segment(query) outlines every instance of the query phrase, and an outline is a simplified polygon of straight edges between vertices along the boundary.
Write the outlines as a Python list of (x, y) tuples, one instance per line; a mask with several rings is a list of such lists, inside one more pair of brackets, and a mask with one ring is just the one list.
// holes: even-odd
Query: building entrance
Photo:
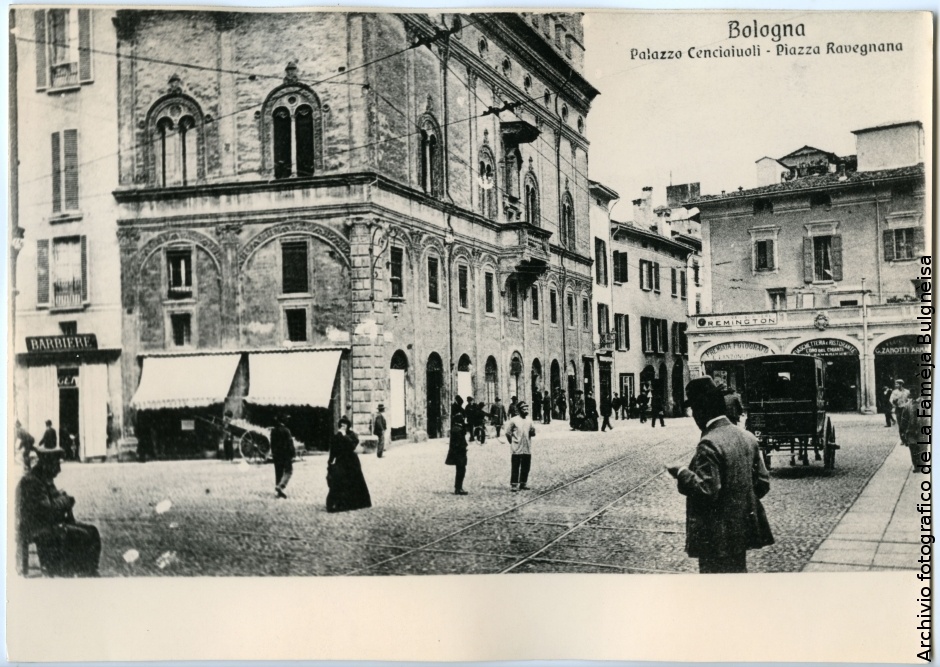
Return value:
[(426, 382), (427, 390), (426, 394), (427, 424), (427, 432), (429, 438), (443, 437), (442, 395), (443, 387), (443, 364), (439, 355), (432, 353), (428, 360), (426, 370)]
[(834, 412), (850, 412), (858, 410), (860, 399), (860, 362), (858, 349), (850, 343), (840, 339), (824, 338), (803, 342), (793, 349), (792, 354), (820, 357), (823, 361), (825, 370), (826, 398), (827, 410)]
[(876, 395), (886, 387), (893, 390), (895, 380), (902, 379), (912, 392), (919, 383), (914, 378), (918, 378), (921, 369), (919, 365), (921, 352), (930, 352), (929, 346), (918, 346), (914, 335), (905, 335), (891, 338), (884, 341), (877, 346), (874, 351), (874, 361), (876, 384), (875, 391)]
[(80, 410), (78, 380), (78, 368), (59, 368), (58, 373), (59, 408), (58, 423), (59, 446), (66, 451), (66, 457), (71, 460), (77, 460), (79, 456), (79, 428)]

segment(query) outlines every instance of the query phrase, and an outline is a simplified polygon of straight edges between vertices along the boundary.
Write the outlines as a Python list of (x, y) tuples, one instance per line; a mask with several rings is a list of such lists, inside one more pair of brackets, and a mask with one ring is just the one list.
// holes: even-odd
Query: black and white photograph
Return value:
[[(189, 619), (204, 585), (244, 609), (271, 604), (296, 585), (349, 610), (387, 610), (379, 637), (413, 636), (394, 615), (403, 590), (438, 597), (419, 608), (422, 618), (474, 610), (458, 624), (488, 613), (483, 590), (513, 599), (494, 618), (526, 604), (534, 633), (541, 604), (562, 619), (603, 591), (623, 591), (616, 607), (638, 614), (657, 596), (689, 595), (689, 606), (756, 622), (740, 604), (768, 585), (780, 596), (818, 595), (825, 610), (902, 600), (879, 648), (835, 641), (843, 659), (919, 662), (932, 658), (918, 615), (932, 607), (931, 435), (933, 390), (932, 190), (934, 17), (928, 12), (467, 10), (12, 5), (8, 18), (8, 618), (41, 615), (37, 600), (120, 592), (112, 607), (133, 615), (135, 589), (173, 616), (170, 591), (192, 597)], [(23, 622), (8, 629), (11, 659), (419, 658), (405, 648), (365, 650), (340, 629), (326, 647), (257, 654), (245, 647), (172, 649), (150, 637), (135, 645), (45, 643), (40, 625)], [(452, 646), (429, 659), (825, 659), (825, 629), (812, 628), (809, 647), (716, 647), (689, 655), (635, 629), (605, 648), (570, 654), (559, 636), (501, 652)], [(89, 597), (82, 624), (107, 627)], [(292, 600), (291, 615), (331, 618)], [(881, 622), (871, 617), (850, 630), (862, 634)], [(649, 623), (668, 614), (652, 602)]]

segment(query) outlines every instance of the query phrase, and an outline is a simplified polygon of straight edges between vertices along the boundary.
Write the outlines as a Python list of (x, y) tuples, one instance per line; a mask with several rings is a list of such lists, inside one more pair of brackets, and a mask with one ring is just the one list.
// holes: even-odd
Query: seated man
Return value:
[(60, 448), (50, 449), (38, 448), (36, 452), (38, 460), (30, 472), (23, 476), (17, 487), (16, 504), (19, 537), (24, 545), (35, 541), (42, 570), (51, 576), (97, 576), (101, 544), (98, 530), (93, 526), (75, 522), (72, 510), (76, 500), (63, 491), (56, 489), (54, 480), (61, 470), (60, 461), (65, 452)]

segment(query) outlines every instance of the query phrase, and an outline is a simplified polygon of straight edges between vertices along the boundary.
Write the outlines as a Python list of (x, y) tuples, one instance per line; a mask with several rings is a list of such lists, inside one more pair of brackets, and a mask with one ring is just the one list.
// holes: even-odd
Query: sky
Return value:
[[(932, 69), (929, 15), (912, 13), (821, 13), (793, 10), (781, 12), (659, 12), (585, 13), (585, 76), (602, 93), (595, 98), (588, 120), (590, 178), (615, 189), (624, 201), (611, 213), (615, 219), (630, 220), (630, 201), (640, 196), (642, 186), (654, 186), (654, 204), (665, 203), (665, 185), (700, 181), (703, 195), (756, 186), (755, 160), (767, 155), (778, 158), (807, 144), (845, 156), (856, 152), (852, 131), (891, 121), (920, 120), (929, 128)], [(743, 25), (780, 24), (803, 25), (804, 36), (729, 39), (729, 20)], [(689, 48), (745, 48), (760, 45), (760, 57), (691, 59)], [(902, 52), (826, 54), (828, 42), (839, 44), (902, 43)], [(804, 48), (818, 46), (822, 54), (777, 56), (777, 44)], [(647, 51), (681, 51), (681, 59), (641, 60), (638, 54)]]

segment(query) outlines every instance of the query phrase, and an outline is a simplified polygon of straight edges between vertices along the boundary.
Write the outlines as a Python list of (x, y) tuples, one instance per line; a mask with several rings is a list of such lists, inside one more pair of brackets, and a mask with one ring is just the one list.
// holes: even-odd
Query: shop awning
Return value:
[(339, 362), (342, 354), (342, 350), (319, 350), (279, 353), (249, 354), (249, 390), (246, 401), (259, 405), (329, 407), (332, 391)]
[(141, 381), (130, 405), (140, 410), (170, 408), (201, 407), (224, 402), (229, 392), (240, 358), (240, 354), (220, 354), (165, 357), (149, 357), (144, 359)]

